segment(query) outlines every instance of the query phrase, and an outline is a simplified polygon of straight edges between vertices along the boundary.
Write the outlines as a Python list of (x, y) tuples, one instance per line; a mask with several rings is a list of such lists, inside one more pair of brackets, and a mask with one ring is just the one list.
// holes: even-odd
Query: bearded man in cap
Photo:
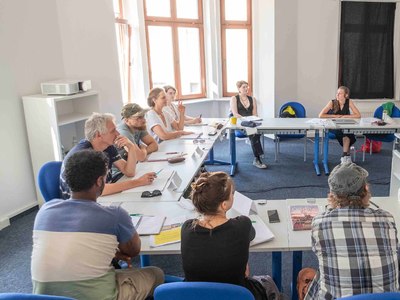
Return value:
[(308, 268), (303, 269), (298, 276), (298, 289), (299, 299), (334, 299), (359, 294), (398, 291), (399, 287), (398, 278), (397, 231), (394, 218), (390, 213), (378, 208), (372, 208), (370, 200), (371, 196), (367, 182), (368, 171), (353, 163), (344, 163), (335, 167), (329, 177), (328, 182), (330, 190), (328, 196), (329, 208), (313, 219), (311, 232), (312, 236), (312, 249), (318, 258), (319, 266), (318, 271)]
[[(126, 137), (135, 145), (134, 149), (136, 153), (137, 161), (143, 161), (146, 159), (147, 155), (158, 150), (158, 145), (155, 139), (147, 132), (146, 127), (146, 120), (144, 116), (147, 110), (142, 108), (136, 103), (129, 103), (124, 105), (121, 111), (122, 121), (117, 125), (117, 129), (121, 135)], [(126, 152), (120, 153), (123, 157), (127, 156)]]

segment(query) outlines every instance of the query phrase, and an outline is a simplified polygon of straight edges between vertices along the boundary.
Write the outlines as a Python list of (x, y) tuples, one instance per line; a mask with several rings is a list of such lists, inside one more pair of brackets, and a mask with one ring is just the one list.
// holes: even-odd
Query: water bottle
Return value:
[(384, 123), (387, 119), (388, 114), (387, 110), (383, 110), (382, 117), (382, 121), (384, 121)]

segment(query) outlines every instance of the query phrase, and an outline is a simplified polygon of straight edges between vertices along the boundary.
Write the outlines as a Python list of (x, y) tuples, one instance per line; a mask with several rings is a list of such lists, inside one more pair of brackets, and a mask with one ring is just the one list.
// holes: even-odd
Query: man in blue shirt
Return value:
[(129, 214), (119, 206), (103, 206), (95, 202), (104, 189), (108, 168), (108, 159), (106, 153), (90, 150), (82, 150), (71, 155), (64, 165), (64, 173), (65, 179), (71, 191), (71, 200), (54, 199), (44, 204), (39, 211), (35, 220), (33, 234), (33, 246), (31, 268), (33, 287), (33, 293), (40, 294), (60, 295), (78, 299), (107, 299), (111, 300), (120, 299), (144, 299), (153, 293), (155, 287), (164, 282), (163, 272), (159, 268), (153, 267), (134, 269), (115, 270), (111, 263), (113, 258), (126, 260), (130, 266), (131, 258), (139, 254), (141, 246), (141, 240), (133, 225)]
[[(118, 169), (125, 175), (132, 178), (136, 172), (136, 167), (137, 161), (136, 154), (134, 150), (135, 145), (127, 138), (119, 134), (116, 128), (114, 115), (110, 114), (105, 114), (93, 113), (91, 117), (85, 122), (85, 137), (87, 138), (82, 140), (68, 152), (65, 158), (61, 169), (60, 180), (60, 187), (62, 198), (67, 200), (70, 196), (70, 190), (64, 176), (65, 163), (73, 153), (86, 149), (91, 149), (104, 152), (108, 157), (108, 168), (103, 195), (107, 195), (116, 193), (139, 186), (151, 184), (156, 176), (154, 172), (147, 173), (139, 178), (120, 182), (113, 183), (111, 171), (111, 167), (114, 166)], [(119, 154), (117, 148), (124, 148), (128, 150), (127, 160), (123, 159)]]

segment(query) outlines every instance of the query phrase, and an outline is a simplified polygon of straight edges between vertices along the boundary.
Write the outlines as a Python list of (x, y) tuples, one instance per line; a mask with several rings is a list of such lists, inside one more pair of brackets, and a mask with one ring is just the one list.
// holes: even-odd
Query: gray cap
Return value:
[(133, 116), (133, 117), (137, 117), (144, 116), (148, 109), (145, 109), (141, 108), (141, 106), (135, 103), (129, 103), (125, 105), (124, 105), (121, 111), (121, 115), (124, 120), (124, 118), (126, 119)]
[(346, 197), (351, 196), (357, 196), (362, 188), (366, 183), (366, 179), (368, 175), (367, 171), (354, 163), (343, 163), (336, 166), (332, 171), (328, 179), (328, 182), (331, 192), (337, 195)]

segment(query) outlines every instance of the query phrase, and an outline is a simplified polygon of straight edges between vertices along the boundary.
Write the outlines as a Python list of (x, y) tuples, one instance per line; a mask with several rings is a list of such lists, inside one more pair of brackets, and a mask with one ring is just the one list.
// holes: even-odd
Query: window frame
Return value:
[(248, 78), (241, 78), (237, 80), (246, 80), (248, 83), (251, 91), (253, 82), (252, 75), (252, 59), (253, 55), (252, 50), (252, 5), (251, 0), (246, 0), (247, 4), (247, 21), (225, 20), (225, 0), (220, 0), (220, 12), (221, 34), (221, 46), (222, 68), (222, 84), (223, 88), (222, 91), (223, 97), (229, 97), (233, 96), (237, 94), (237, 92), (228, 92), (227, 73), (227, 69), (226, 58), (227, 54), (226, 49), (226, 29), (247, 29), (247, 49), (248, 57), (247, 66)]
[[(177, 17), (176, 0), (170, 0), (170, 13), (171, 17), (162, 17), (148, 16), (147, 13), (146, 0), (143, 0), (144, 15), (147, 57), (148, 70), (150, 89), (153, 88), (151, 63), (150, 54), (149, 34), (148, 29), (149, 26), (166, 26), (171, 28), (172, 38), (172, 42), (174, 61), (173, 65), (174, 69), (175, 87), (177, 91), (177, 98), (182, 99), (194, 99), (206, 97), (205, 58), (204, 33), (204, 24), (203, 17), (202, 0), (198, 0), (198, 19), (186, 19)], [(199, 28), (200, 76), (200, 85), (201, 83), (200, 93), (194, 94), (182, 95), (181, 77), (180, 70), (178, 27), (184, 27)]]

